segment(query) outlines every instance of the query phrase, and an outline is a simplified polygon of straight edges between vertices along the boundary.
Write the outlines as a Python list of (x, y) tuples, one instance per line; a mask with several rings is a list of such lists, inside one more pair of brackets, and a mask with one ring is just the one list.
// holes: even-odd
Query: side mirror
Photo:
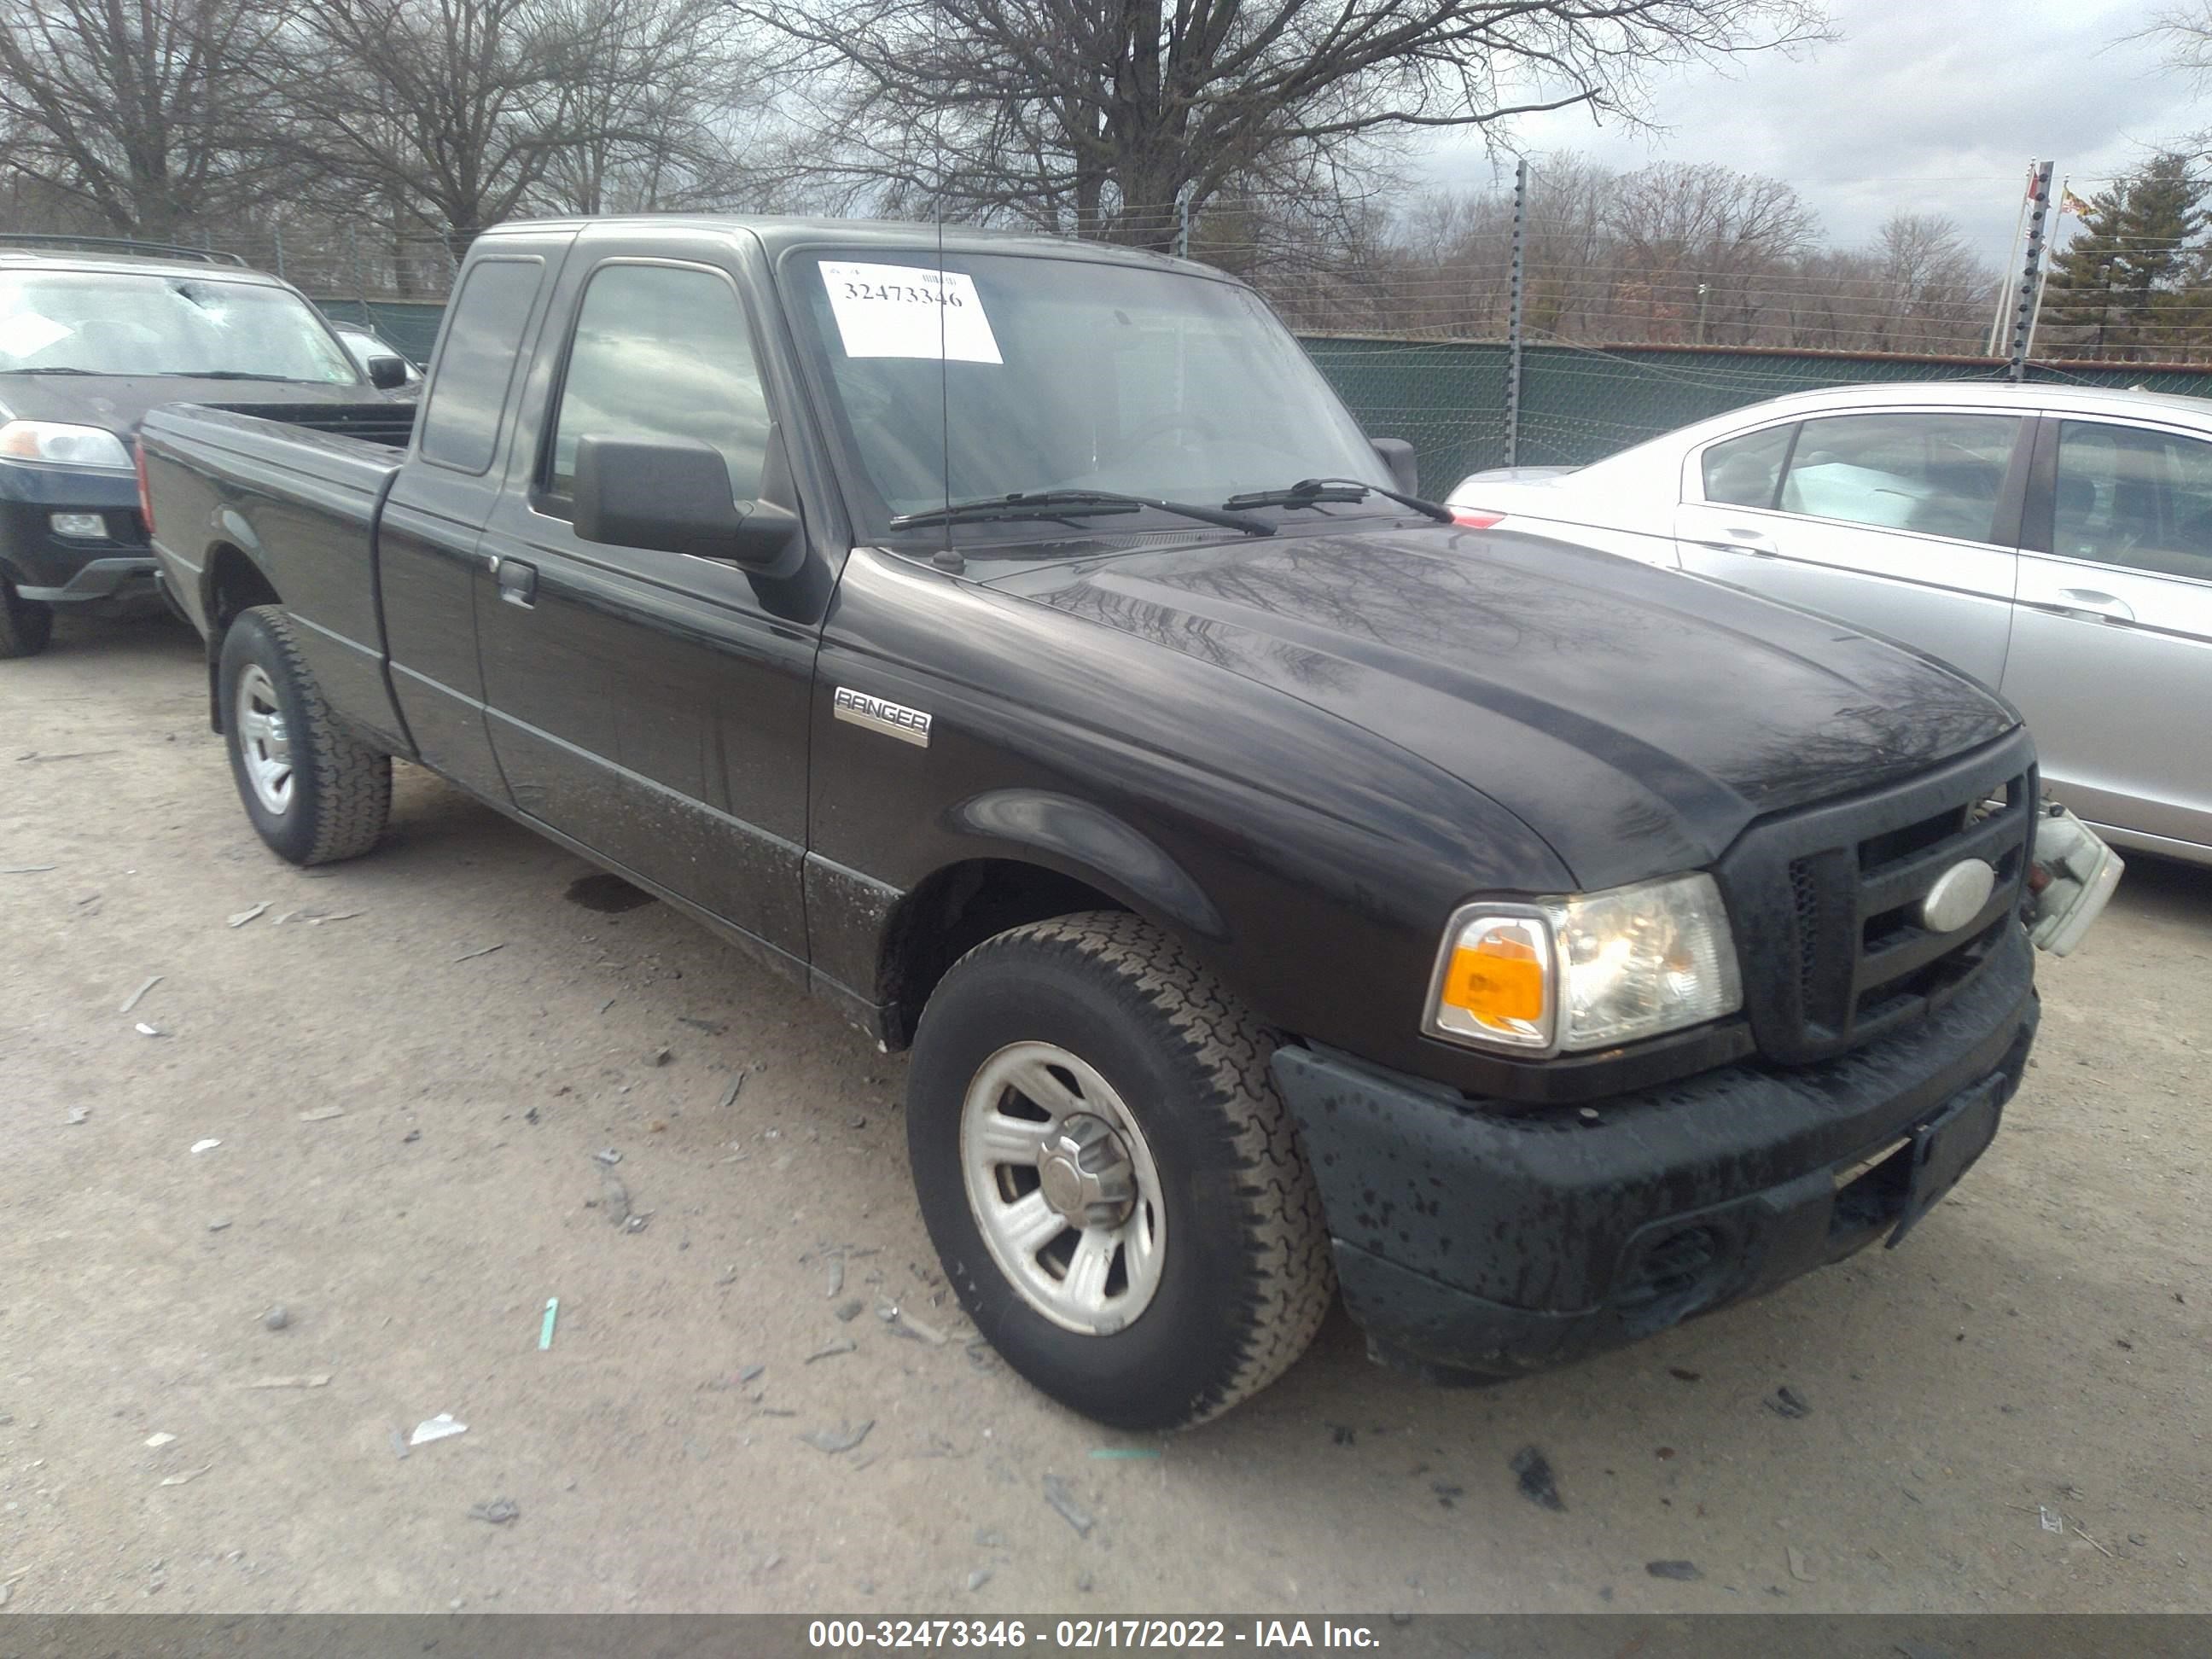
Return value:
[(1407, 441), (1393, 438), (1375, 438), (1370, 440), (1371, 447), (1389, 469), (1396, 488), (1406, 495), (1419, 496), (1418, 462), (1413, 445)]
[(370, 356), (366, 362), (366, 374), (372, 386), (379, 389), (392, 390), (406, 385), (408, 375), (408, 364), (398, 356), (379, 355)]
[(646, 441), (585, 435), (578, 441), (574, 487), (574, 530), (586, 541), (726, 561), (765, 574), (789, 575), (801, 550), (797, 514), (769, 501), (734, 502), (727, 466), (720, 451), (696, 440)]

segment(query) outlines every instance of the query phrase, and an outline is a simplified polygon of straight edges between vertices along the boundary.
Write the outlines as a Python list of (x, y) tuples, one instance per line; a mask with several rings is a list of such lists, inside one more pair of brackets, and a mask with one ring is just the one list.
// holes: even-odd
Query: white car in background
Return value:
[(1918, 646), (1996, 687), (2026, 714), (2051, 794), (2114, 843), (2212, 864), (2212, 403), (2191, 398), (2035, 383), (1879, 384), (1794, 394), (1714, 416), (1583, 467), (1476, 472), (1451, 491), (1451, 505), (1505, 528), (1554, 536), (1732, 584)]

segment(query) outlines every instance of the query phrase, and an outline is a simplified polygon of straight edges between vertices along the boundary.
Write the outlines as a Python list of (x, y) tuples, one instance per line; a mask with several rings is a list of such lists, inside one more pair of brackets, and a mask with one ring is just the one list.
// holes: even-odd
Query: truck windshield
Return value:
[(57, 270), (0, 272), (0, 372), (247, 379), (356, 384), (362, 377), (310, 307), (287, 289), (214, 277)]
[[(810, 247), (787, 260), (836, 403), (840, 440), (852, 449), (873, 498), (858, 504), (871, 538), (1004, 541), (1066, 529), (1042, 508), (1026, 527), (1017, 513), (897, 528), (890, 520), (981, 498), (1092, 489), (1215, 506), (1240, 493), (1272, 490), (1299, 478), (1352, 477), (1389, 486), (1389, 473), (1297, 343), (1254, 293), (1237, 284), (1172, 270), (1043, 256), (946, 252), (941, 274), (935, 250), (835, 252)], [(1164, 527), (1179, 520), (1146, 509), (1097, 533)]]

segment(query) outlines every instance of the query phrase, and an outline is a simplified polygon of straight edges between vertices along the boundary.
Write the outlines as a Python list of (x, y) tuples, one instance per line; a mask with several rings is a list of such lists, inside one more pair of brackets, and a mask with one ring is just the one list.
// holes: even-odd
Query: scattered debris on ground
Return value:
[(1065, 1480), (1057, 1475), (1048, 1474), (1043, 1477), (1042, 1490), (1046, 1502), (1081, 1536), (1088, 1537), (1095, 1524), (1095, 1519), (1078, 1502)]
[(271, 908), (271, 901), (263, 901), (245, 910), (231, 915), (227, 920), (227, 927), (232, 929), (240, 928), (258, 918)]
[(456, 964), (485, 957), (505, 948), (505, 942), (501, 942), (465, 953), (453, 959)]
[(1782, 1385), (1764, 1401), (1768, 1409), (1786, 1419), (1796, 1419), (1808, 1416), (1811, 1408), (1808, 1404), (1788, 1385)]
[(1646, 1571), (1651, 1577), (1683, 1582), (1696, 1582), (1703, 1579), (1704, 1574), (1692, 1561), (1680, 1559), (1664, 1559), (1647, 1562)]
[(1532, 1444), (1524, 1448), (1512, 1457), (1510, 1467), (1516, 1476), (1521, 1495), (1541, 1507), (1560, 1513), (1567, 1509), (1557, 1486), (1555, 1474), (1543, 1451)]
[(420, 1445), (466, 1432), (468, 1425), (455, 1419), (450, 1413), (441, 1413), (436, 1416), (424, 1420), (417, 1425), (409, 1439), (410, 1446)]
[(468, 1512), (470, 1517), (497, 1526), (510, 1524), (519, 1518), (520, 1511), (518, 1504), (511, 1498), (501, 1498), (489, 1502), (481, 1502), (472, 1505)]
[(265, 1329), (273, 1332), (281, 1331), (288, 1328), (291, 1322), (288, 1309), (283, 1304), (277, 1304), (266, 1310), (260, 1322)]
[(325, 1388), (331, 1381), (331, 1373), (313, 1373), (264, 1376), (250, 1382), (244, 1386), (252, 1389), (307, 1389)]
[(298, 1116), (300, 1121), (308, 1123), (331, 1121), (346, 1115), (344, 1109), (335, 1106), (326, 1106), (300, 1113)]
[(802, 1363), (810, 1364), (818, 1360), (855, 1352), (858, 1345), (851, 1339), (838, 1339), (807, 1355)]
[(825, 1454), (836, 1455), (853, 1449), (865, 1440), (874, 1425), (873, 1419), (864, 1419), (857, 1424), (842, 1423), (836, 1427), (814, 1430), (801, 1434), (799, 1439)]
[(147, 978), (119, 1006), (118, 1012), (121, 1015), (126, 1015), (131, 1012), (151, 990), (162, 981), (164, 975), (157, 974)]

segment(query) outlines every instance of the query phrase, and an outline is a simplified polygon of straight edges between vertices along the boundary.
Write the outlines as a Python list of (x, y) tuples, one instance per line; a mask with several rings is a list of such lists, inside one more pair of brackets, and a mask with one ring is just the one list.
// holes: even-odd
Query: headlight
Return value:
[(1449, 925), (1434, 978), (1425, 1028), (1432, 1036), (1536, 1056), (1616, 1046), (1711, 1020), (1737, 1011), (1742, 1000), (1740, 969), (1724, 908), (1711, 877), (1698, 873), (1583, 895), (1539, 900), (1528, 904), (1477, 903), (1462, 908)]
[(130, 471), (133, 463), (122, 441), (113, 433), (100, 428), (48, 422), (17, 420), (0, 425), (0, 458), (41, 461), (71, 466)]

